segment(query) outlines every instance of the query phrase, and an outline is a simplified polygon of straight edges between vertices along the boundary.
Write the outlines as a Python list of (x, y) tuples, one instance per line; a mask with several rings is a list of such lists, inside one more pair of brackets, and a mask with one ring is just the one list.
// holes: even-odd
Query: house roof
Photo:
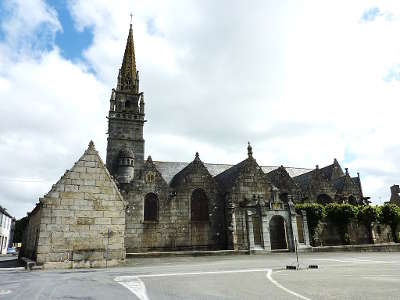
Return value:
[[(152, 161), (165, 180), (169, 184), (174, 176), (186, 167), (190, 163), (186, 162), (174, 162), (156, 161)], [(212, 176), (214, 177), (233, 167), (239, 165), (224, 164), (204, 163), (204, 165)], [(285, 167), (290, 176), (294, 177), (305, 173), (311, 171), (310, 169), (302, 168), (289, 167)], [(264, 173), (268, 173), (280, 167), (278, 166), (260, 166)]]
[(13, 218), (7, 211), (6, 209), (1, 206), (0, 207), (0, 213), (9, 217), (9, 218)]

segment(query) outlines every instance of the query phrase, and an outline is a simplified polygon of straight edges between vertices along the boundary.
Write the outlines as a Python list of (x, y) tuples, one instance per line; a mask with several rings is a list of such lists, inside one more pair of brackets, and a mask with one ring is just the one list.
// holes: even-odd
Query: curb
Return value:
[(372, 244), (350, 245), (330, 246), (312, 247), (311, 252), (340, 252), (338, 251), (347, 252), (400, 252), (400, 244), (398, 243), (387, 243), (383, 244)]
[(25, 267), (14, 267), (10, 268), (0, 268), (0, 273), (1, 271), (5, 271), (20, 270), (25, 270)]
[(150, 258), (163, 257), (186, 257), (209, 256), (215, 256), (238, 255), (248, 255), (250, 251), (246, 250), (220, 250), (216, 251), (181, 251), (159, 252), (142, 252), (130, 253), (126, 253), (126, 258), (147, 258), (152, 257)]

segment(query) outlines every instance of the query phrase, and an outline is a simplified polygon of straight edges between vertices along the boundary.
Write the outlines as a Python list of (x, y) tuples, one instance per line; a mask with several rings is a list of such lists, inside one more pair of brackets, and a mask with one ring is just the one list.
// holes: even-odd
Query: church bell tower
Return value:
[[(143, 128), (145, 120), (144, 103), (144, 97), (142, 92), (139, 92), (139, 73), (136, 69), (132, 24), (130, 24), (129, 33), (123, 58), (122, 65), (119, 71), (117, 85), (112, 91), (110, 101), (110, 106), (108, 118), (108, 129), (107, 150), (106, 165), (110, 173), (118, 179), (121, 172), (121, 168), (126, 168), (127, 159), (125, 160), (126, 153), (133, 153), (130, 163), (134, 169), (134, 174), (143, 167), (144, 159), (144, 149)], [(124, 176), (124, 182), (127, 183), (133, 179), (133, 171), (130, 177)], [(124, 162), (121, 166), (121, 161)]]

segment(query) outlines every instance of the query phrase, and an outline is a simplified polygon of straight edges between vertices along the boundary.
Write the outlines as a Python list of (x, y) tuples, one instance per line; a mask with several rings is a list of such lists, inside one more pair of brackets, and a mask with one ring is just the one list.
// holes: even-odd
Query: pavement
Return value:
[[(300, 253), (300, 270), (286, 270), (286, 265), (296, 265), (296, 256), (292, 253), (278, 253), (258, 255), (187, 257), (170, 257), (129, 259), (124, 267), (105, 269), (92, 269), (37, 271), (28, 272), (20, 269), (0, 269), (0, 299), (137, 299), (142, 300), (165, 299), (333, 299), (400, 299), (400, 252), (336, 252), (332, 253)], [(309, 264), (317, 264), (319, 269), (306, 269)]]

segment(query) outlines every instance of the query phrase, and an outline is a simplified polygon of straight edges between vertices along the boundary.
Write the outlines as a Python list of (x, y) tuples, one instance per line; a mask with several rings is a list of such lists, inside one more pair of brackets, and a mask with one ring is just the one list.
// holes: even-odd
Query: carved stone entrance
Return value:
[(283, 250), (288, 249), (286, 231), (284, 218), (281, 216), (276, 215), (271, 218), (269, 226), (270, 232), (270, 236), (271, 250)]

